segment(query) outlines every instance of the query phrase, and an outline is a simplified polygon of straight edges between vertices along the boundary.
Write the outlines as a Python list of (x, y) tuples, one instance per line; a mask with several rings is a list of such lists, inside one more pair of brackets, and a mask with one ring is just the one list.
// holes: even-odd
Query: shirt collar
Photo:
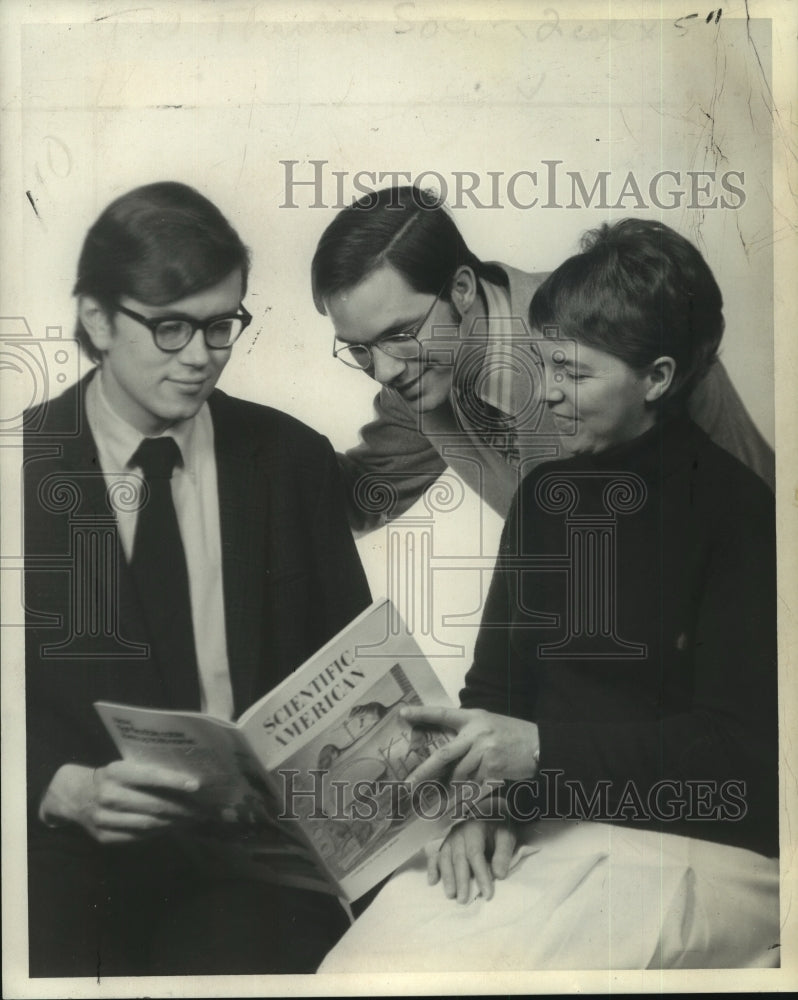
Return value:
[(623, 442), (598, 453), (574, 456), (569, 461), (570, 468), (582, 468), (601, 471), (614, 470), (638, 473), (645, 481), (663, 479), (688, 464), (695, 464), (697, 450), (704, 434), (684, 411), (664, 416), (645, 432), (629, 441)]
[(480, 283), (486, 305), (487, 317), (487, 344), (479, 386), (479, 397), (486, 403), (505, 414), (512, 415), (514, 411), (512, 399), (512, 371), (506, 360), (511, 356), (515, 325), (511, 316), (511, 305), (508, 292), (502, 287), (483, 280)]
[[(146, 436), (139, 431), (118, 414), (110, 402), (104, 389), (102, 368), (98, 368), (96, 377), (91, 380), (86, 392), (86, 403), (90, 426), (99, 447), (111, 470), (121, 471), (131, 467), (130, 460)], [(172, 436), (180, 448), (184, 471), (192, 476), (196, 468), (195, 439), (195, 428), (198, 416), (202, 414), (206, 419), (207, 401), (198, 414), (191, 418), (179, 421), (165, 430), (161, 436)]]

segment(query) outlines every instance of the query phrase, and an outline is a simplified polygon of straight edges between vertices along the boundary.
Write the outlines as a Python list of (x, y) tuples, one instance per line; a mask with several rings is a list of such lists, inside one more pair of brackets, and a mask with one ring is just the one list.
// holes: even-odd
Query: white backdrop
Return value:
[[(795, 236), (795, 205), (774, 205), (771, 166), (795, 162), (787, 105), (774, 97), (770, 62), (790, 60), (790, 30), (768, 19), (773, 9), (759, 0), (708, 10), (656, 3), (563, 5), (559, 13), (545, 3), (440, 5), (413, 3), (359, 5), (165, 2), (141, 9), (118, 2), (15, 4), (15, 31), (4, 42), (2, 331), (13, 339), (26, 325), (34, 339), (56, 326), (69, 338), (75, 309), (70, 293), (84, 231), (112, 198), (138, 184), (171, 178), (195, 185), (221, 207), (254, 252), (247, 306), (255, 318), (219, 383), (227, 391), (284, 409), (328, 435), (338, 449), (351, 446), (369, 415), (375, 385), (331, 358), (332, 328), (313, 308), (308, 268), (318, 237), (335, 214), (337, 170), (346, 202), (352, 199), (356, 172), (438, 172), (450, 187), (458, 170), (477, 174), (479, 200), (490, 203), (491, 171), (499, 175), (498, 205), (454, 207), (456, 221), (476, 254), (530, 270), (550, 270), (572, 252), (585, 228), (626, 215), (658, 217), (699, 244), (724, 291), (727, 330), (721, 355), (757, 426), (774, 442), (773, 255)], [(449, 642), (451, 655), (435, 660), (445, 686), (455, 696), (473, 646), (474, 628), (447, 623), (448, 615), (478, 610), (486, 578), (468, 567), (468, 556), (494, 552), (501, 524), (470, 495), (455, 510), (435, 518), (435, 553), (464, 567), (433, 572), (433, 627), (427, 646), (437, 654)], [(629, 193), (618, 208), (573, 207), (569, 172), (578, 173), (590, 192), (599, 171), (608, 171), (608, 203), (615, 204), (632, 170), (646, 205)], [(375, 596), (387, 590), (384, 530), (358, 543)], [(662, 210), (650, 202), (649, 181), (664, 169), (682, 176), (660, 186), (685, 191), (680, 207)], [(9, 420), (37, 393), (13, 370), (4, 383), (3, 418)], [(320, 208), (311, 186), (286, 189), (286, 159), (298, 181), (314, 178), (313, 160), (324, 161)], [(56, 391), (86, 369), (71, 349), (66, 360), (46, 388)], [(528, 176), (518, 177), (515, 202), (541, 199), (534, 208), (517, 207), (507, 189), (508, 177), (520, 171), (537, 171), (537, 191)], [(16, 556), (18, 524), (12, 515), (3, 526), (3, 552)], [(715, 172), (708, 191), (692, 196), (688, 171)], [(3, 577), (7, 609), (18, 599), (13, 558)], [(776, 284), (779, 314), (794, 300), (791, 280)], [(546, 188), (546, 161), (559, 161), (557, 195)], [(732, 170), (734, 183), (744, 194), (730, 199), (719, 178)], [(15, 469), (6, 460), (4, 483), (17, 493)], [(724, 193), (735, 208), (707, 204)], [(795, 446), (782, 432), (780, 450)], [(559, 207), (542, 207), (549, 194)]]
[[(770, 21), (634, 20), (568, 22), (550, 10), (538, 21), (410, 21), (401, 4), (392, 19), (367, 22), (263, 21), (271, 8), (262, 7), (251, 21), (127, 23), (115, 17), (90, 23), (31, 24), (22, 28), (22, 166), (28, 203), (22, 215), (19, 270), (4, 301), (38, 334), (53, 324), (71, 334), (75, 264), (85, 230), (109, 200), (135, 185), (167, 177), (194, 184), (224, 209), (254, 253), (248, 304), (256, 322), (236, 350), (220, 384), (228, 391), (285, 409), (327, 434), (338, 448), (350, 447), (370, 413), (373, 383), (331, 359), (331, 324), (316, 313), (310, 296), (309, 265), (319, 235), (341, 205), (357, 194), (355, 174), (405, 172), (432, 185), (446, 184), (458, 223), (476, 254), (530, 270), (549, 270), (575, 250), (581, 231), (602, 221), (629, 214), (658, 216), (699, 243), (723, 288), (728, 325), (722, 355), (758, 426), (773, 441)], [(470, 496), (465, 504), (435, 520), (437, 554), (471, 557), (480, 529), (482, 554), (493, 552), (500, 524)], [(480, 604), (479, 573), (434, 574), (434, 615), (440, 635), (446, 614)], [(375, 595), (386, 590), (383, 532), (360, 544)], [(473, 637), (472, 629), (452, 640), (464, 649), (452, 663), (439, 664), (452, 694), (457, 691)], [(608, 172), (606, 207), (573, 191), (569, 173), (578, 173), (589, 193), (600, 170)], [(476, 204), (457, 190), (457, 171), (476, 174)], [(659, 183), (659, 202), (682, 206), (663, 210), (649, 196), (650, 181), (662, 170), (678, 172)], [(724, 191), (720, 177), (733, 170), (727, 181), (743, 194)], [(632, 170), (643, 200), (624, 182)], [(382, 187), (375, 175), (358, 184)], [(687, 171), (710, 172), (694, 182)]]
[[(347, 202), (355, 193), (352, 176), (359, 171), (438, 171), (452, 188), (455, 170), (478, 174), (477, 199), (491, 205), (489, 171), (501, 171), (498, 207), (476, 208), (464, 197), (456, 219), (478, 255), (531, 270), (552, 268), (574, 249), (580, 231), (611, 217), (654, 214), (700, 243), (724, 291), (728, 327), (724, 358), (758, 425), (772, 442), (772, 286), (770, 21), (741, 21), (559, 21), (552, 10), (542, 22), (408, 22), (400, 20), (364, 22), (128, 24), (115, 19), (87, 24), (27, 25), (22, 32), (22, 173), (39, 215), (29, 203), (21, 218), (20, 268), (5, 300), (23, 311), (33, 327), (71, 322), (70, 291), (82, 235), (110, 198), (138, 184), (167, 177), (192, 183), (222, 206), (255, 252), (249, 303), (261, 331), (251, 355), (238, 351), (224, 384), (252, 398), (272, 402), (323, 428), (342, 446), (351, 440), (364, 406), (330, 407), (328, 394), (348, 396), (360, 388), (328, 362), (327, 322), (316, 315), (309, 294), (309, 263), (319, 234), (336, 212), (312, 205), (317, 193), (306, 185), (287, 193), (287, 159), (297, 181), (315, 177), (310, 160), (324, 160), (322, 201), (336, 205), (336, 170)], [(589, 191), (598, 171), (608, 171), (608, 202), (616, 202), (628, 171), (633, 170), (646, 202), (649, 180), (664, 169), (682, 173), (681, 185), (665, 178), (660, 200), (670, 185), (684, 190), (681, 209), (640, 208), (631, 192), (616, 210), (546, 208), (545, 161), (559, 161), (556, 201), (565, 207), (572, 199), (567, 171), (579, 172)], [(721, 173), (742, 171), (745, 201), (739, 209), (692, 208), (688, 171), (715, 171), (717, 180), (699, 202), (718, 201)], [(506, 192), (510, 174), (537, 170), (540, 204), (530, 209), (515, 207), (533, 199), (533, 180), (519, 177), (514, 192)]]

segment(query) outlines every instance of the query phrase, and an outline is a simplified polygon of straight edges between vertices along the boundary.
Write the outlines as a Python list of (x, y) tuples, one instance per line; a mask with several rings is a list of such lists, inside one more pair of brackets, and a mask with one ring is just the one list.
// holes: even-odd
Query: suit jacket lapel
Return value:
[(261, 463), (255, 460), (259, 445), (252, 435), (252, 429), (229, 397), (217, 390), (209, 399), (214, 428), (220, 519), (226, 638), (236, 717), (250, 705), (257, 695), (256, 681), (265, 653), (263, 646), (263, 593), (267, 568), (264, 564), (265, 536), (267, 528), (268, 504)]
[[(77, 600), (75, 588), (93, 593), (99, 589), (113, 605), (104, 604), (97, 614), (113, 614), (113, 620), (104, 620), (99, 632), (81, 622), (74, 633), (69, 632), (67, 641), (53, 640), (64, 656), (119, 657), (143, 662), (147, 657), (147, 638), (140, 606), (130, 577), (97, 451), (97, 446), (86, 416), (85, 391), (95, 373), (91, 373), (55, 400), (46, 402), (43, 419), (25, 433), (25, 464), (42, 462), (41, 471), (33, 473), (40, 492), (35, 515), (26, 526), (26, 551), (28, 555), (41, 554), (42, 543), (47, 553), (60, 557), (76, 558), (72, 528), (104, 531), (104, 527), (113, 530), (116, 541), (115, 576), (113, 580), (91, 578), (91, 574), (108, 570), (107, 566), (98, 567), (89, 559), (73, 565), (71, 586), (66, 591), (68, 604), (63, 610), (66, 624), (74, 611), (73, 602)], [(39, 530), (45, 532), (42, 538), (37, 537)], [(165, 679), (158, 666), (161, 682)]]
[[(32, 437), (31, 443), (35, 449), (40, 442), (55, 445), (59, 453), (56, 463), (63, 476), (74, 484), (78, 504), (72, 513), (79, 517), (108, 518), (112, 513), (106, 499), (106, 487), (98, 457), (96, 444), (86, 416), (85, 391), (95, 373), (93, 372), (57, 399), (47, 404), (51, 410), (41, 431)], [(78, 418), (77, 434), (50, 437), (49, 426), (58, 429), (68, 425), (64, 417), (74, 413)]]

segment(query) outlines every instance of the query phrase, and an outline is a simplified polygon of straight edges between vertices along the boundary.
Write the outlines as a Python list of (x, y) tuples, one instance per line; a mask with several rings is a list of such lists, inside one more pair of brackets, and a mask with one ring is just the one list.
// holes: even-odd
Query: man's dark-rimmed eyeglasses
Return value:
[(115, 310), (144, 325), (149, 329), (158, 348), (166, 353), (173, 353), (182, 350), (193, 338), (197, 330), (202, 330), (207, 349), (218, 350), (229, 348), (252, 321), (252, 315), (241, 305), (237, 313), (222, 315), (201, 320), (185, 316), (146, 317), (121, 305), (116, 305)]
[(362, 370), (370, 370), (373, 366), (373, 352), (375, 348), (392, 357), (402, 360), (414, 360), (421, 356), (423, 348), (418, 336), (434, 310), (446, 285), (436, 295), (432, 304), (422, 319), (407, 331), (382, 338), (371, 344), (349, 343), (334, 338), (333, 356), (348, 366)]

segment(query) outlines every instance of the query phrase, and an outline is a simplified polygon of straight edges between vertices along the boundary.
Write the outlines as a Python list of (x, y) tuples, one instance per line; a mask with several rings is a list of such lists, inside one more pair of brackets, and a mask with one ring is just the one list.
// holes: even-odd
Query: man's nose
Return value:
[(372, 356), (373, 368), (372, 372), (373, 378), (382, 384), (386, 385), (392, 382), (404, 372), (407, 366), (407, 361), (402, 359), (396, 358), (384, 352), (377, 347), (372, 347)]
[(198, 328), (194, 333), (191, 339), (180, 352), (180, 358), (184, 363), (196, 366), (203, 366), (209, 361), (209, 351), (205, 339), (204, 330)]

